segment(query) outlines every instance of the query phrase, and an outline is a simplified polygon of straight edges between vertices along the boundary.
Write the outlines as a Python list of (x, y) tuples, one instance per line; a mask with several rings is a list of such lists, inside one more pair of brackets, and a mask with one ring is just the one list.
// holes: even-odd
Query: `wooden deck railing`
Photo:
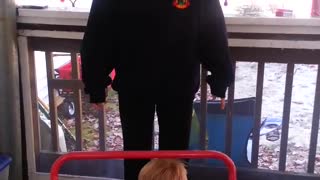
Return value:
[[(313, 174), (315, 169), (319, 128), (320, 92), (320, 48), (316, 46), (314, 50), (310, 44), (306, 44), (305, 48), (296, 48), (301, 45), (296, 45), (276, 44), (274, 49), (268, 43), (265, 47), (257, 42), (257, 47), (250, 45), (247, 47), (243, 46), (231, 47), (232, 58), (235, 62), (256, 62), (258, 66), (257, 72), (256, 91), (255, 118), (253, 132), (252, 163), (254, 167), (258, 168), (260, 137), (260, 130), (261, 122), (265, 64), (268, 63), (283, 63), (287, 65), (285, 87), (283, 113), (283, 120), (281, 136), (279, 163), (279, 171), (286, 171), (289, 125), (294, 74), (294, 69), (296, 64), (313, 64), (318, 65), (312, 124), (310, 142), (307, 172)], [(35, 157), (37, 158), (36, 162), (39, 162), (40, 154), (49, 153), (41, 151), (40, 138), (39, 119), (37, 105), (37, 89), (34, 52), (39, 51), (45, 52), (46, 56), (47, 79), (51, 122), (51, 137), (53, 145), (53, 150), (49, 154), (59, 154), (58, 121), (57, 101), (55, 91), (59, 89), (72, 89), (75, 102), (75, 111), (76, 109), (75, 124), (76, 150), (83, 151), (82, 112), (82, 92), (83, 85), (80, 79), (80, 72), (79, 63), (77, 59), (79, 52), (81, 40), (76, 38), (65, 39), (61, 38), (33, 37), (27, 37), (28, 52), (29, 64), (27, 64), (29, 71), (31, 90), (32, 110)], [(53, 58), (53, 52), (66, 52), (71, 55), (72, 73), (72, 79), (68, 80), (56, 79), (54, 75)], [(201, 105), (200, 128), (200, 139), (201, 149), (205, 149), (206, 145), (206, 128), (207, 106), (207, 85), (205, 79), (207, 73), (204, 69), (201, 73)], [(229, 88), (228, 95), (225, 144), (225, 153), (230, 156), (232, 147), (233, 107), (235, 98), (235, 86)], [(105, 112), (101, 109), (98, 114), (99, 128), (99, 150), (106, 151), (106, 129)], [(310, 40), (312, 45), (316, 41), (320, 41), (319, 35), (307, 35), (299, 36), (285, 35), (280, 37), (282, 41), (286, 37), (286, 42), (292, 40), (297, 42), (297, 38), (303, 40), (306, 38)], [(260, 34), (253, 34), (253, 37), (241, 37), (236, 33), (230, 33), (234, 43), (237, 38), (246, 38), (247, 42), (251, 42), (251, 38), (256, 39)], [(265, 34), (262, 38), (269, 38), (273, 40), (279, 36), (275, 35)], [(286, 47), (278, 48), (283, 45)]]
[[(29, 38), (29, 52), (38, 51), (44, 51), (46, 55), (46, 63), (48, 82), (49, 103), (51, 120), (53, 151), (58, 153), (58, 136), (57, 109), (56, 98), (54, 94), (54, 90), (61, 89), (66, 89), (70, 88), (74, 92), (76, 115), (75, 121), (76, 137), (76, 151), (82, 151), (82, 133), (81, 122), (82, 118), (81, 97), (81, 90), (83, 86), (79, 74), (79, 65), (77, 59), (80, 41), (76, 40), (51, 39), (47, 38)], [(261, 111), (263, 90), (264, 70), (265, 63), (275, 62), (278, 63), (286, 63), (287, 67), (284, 106), (283, 109), (283, 122), (281, 138), (281, 145), (279, 167), (279, 171), (285, 171), (287, 150), (290, 110), (292, 91), (294, 64), (319, 64), (320, 50), (300, 50), (261, 48), (231, 48), (233, 59), (238, 62), (243, 61), (257, 62), (258, 66), (257, 81), (255, 121), (253, 133), (253, 149), (252, 162), (256, 168), (258, 163), (259, 141), (259, 132), (261, 120)], [(319, 125), (319, 83), (320, 78), (318, 72), (316, 95), (314, 107), (309, 159), (308, 164), (308, 172), (312, 173), (314, 169)], [(71, 54), (72, 74), (72, 80), (54, 79), (54, 73), (52, 52), (68, 52)], [(231, 154), (232, 134), (232, 124), (234, 93), (234, 86), (229, 88), (228, 95), (226, 141), (226, 154)], [(201, 141), (202, 149), (204, 149), (206, 137), (205, 131), (206, 127), (206, 107), (207, 87), (205, 80), (207, 72), (203, 70), (202, 74), (201, 97)], [(104, 111), (99, 112), (99, 143), (101, 152), (106, 150), (105, 143), (106, 134), (105, 129), (100, 127), (105, 127)], [(37, 99), (35, 91), (32, 95), (32, 99)], [(34, 64), (32, 63), (29, 68), (34, 70)], [(35, 121), (34, 126), (37, 127), (37, 121)], [(36, 137), (35, 141), (39, 141), (39, 137)], [(38, 112), (35, 108), (33, 112)], [(32, 107), (36, 108), (36, 104)], [(29, 59), (33, 62), (35, 60)], [(40, 151), (39, 146), (37, 149)]]

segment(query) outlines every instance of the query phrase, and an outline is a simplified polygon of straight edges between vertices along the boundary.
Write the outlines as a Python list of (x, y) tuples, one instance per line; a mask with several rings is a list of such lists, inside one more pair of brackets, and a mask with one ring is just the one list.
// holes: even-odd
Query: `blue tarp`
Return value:
[(12, 160), (11, 157), (4, 155), (0, 155), (0, 173), (9, 166)]

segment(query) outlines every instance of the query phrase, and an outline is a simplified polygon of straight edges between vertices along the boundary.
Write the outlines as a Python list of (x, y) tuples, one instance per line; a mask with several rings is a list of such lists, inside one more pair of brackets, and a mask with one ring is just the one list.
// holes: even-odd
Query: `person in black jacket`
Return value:
[[(82, 78), (85, 89), (85, 93), (89, 94), (91, 103), (104, 103), (106, 98), (105, 88), (111, 84), (113, 89), (117, 91), (119, 96), (119, 106), (124, 142), (124, 150), (152, 150), (153, 126), (155, 112), (157, 113), (159, 125), (159, 150), (187, 150), (188, 146), (194, 97), (199, 88), (200, 78), (200, 63), (211, 73), (207, 78), (213, 96), (220, 97), (223, 104), (226, 90), (234, 81), (233, 67), (230, 59), (225, 22), (222, 10), (218, 0), (142, 0), (135, 1), (129, 0), (93, 0), (85, 33), (80, 51), (82, 60)], [(125, 180), (136, 180), (139, 172), (146, 162), (141, 160), (125, 160)], [(108, 75), (115, 68), (116, 76), (113, 81)]]

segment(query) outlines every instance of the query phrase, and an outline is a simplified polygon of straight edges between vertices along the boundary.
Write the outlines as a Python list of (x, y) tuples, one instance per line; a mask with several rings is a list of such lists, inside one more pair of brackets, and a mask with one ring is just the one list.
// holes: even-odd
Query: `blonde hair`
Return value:
[(153, 159), (142, 168), (139, 174), (139, 180), (187, 180), (187, 172), (185, 168), (185, 164), (178, 160), (172, 159)]

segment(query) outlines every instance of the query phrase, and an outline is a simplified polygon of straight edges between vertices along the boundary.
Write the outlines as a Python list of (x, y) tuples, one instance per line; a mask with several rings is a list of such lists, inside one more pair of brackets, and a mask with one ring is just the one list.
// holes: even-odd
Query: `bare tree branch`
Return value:
[(75, 8), (75, 5), (77, 1), (78, 0), (69, 0), (71, 3), (73, 8), (74, 6)]

